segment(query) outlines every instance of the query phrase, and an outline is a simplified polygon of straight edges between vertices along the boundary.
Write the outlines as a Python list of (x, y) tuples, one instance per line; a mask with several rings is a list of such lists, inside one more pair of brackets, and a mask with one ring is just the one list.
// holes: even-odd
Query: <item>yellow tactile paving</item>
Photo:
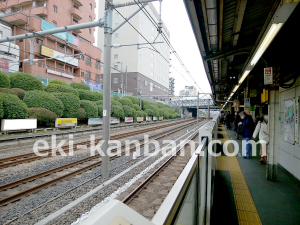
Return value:
[[(229, 171), (230, 173), (236, 207), (238, 216), (239, 224), (242, 225), (262, 225), (261, 221), (253, 200), (240, 166), (238, 161), (236, 157), (219, 156), (218, 159), (217, 170), (222, 170)], [(218, 133), (223, 134), (223, 138), (219, 139), (223, 144), (227, 140), (229, 140), (227, 133), (223, 125), (219, 128), (222, 130)], [(233, 152), (232, 145), (228, 145), (228, 151), (229, 153)]]

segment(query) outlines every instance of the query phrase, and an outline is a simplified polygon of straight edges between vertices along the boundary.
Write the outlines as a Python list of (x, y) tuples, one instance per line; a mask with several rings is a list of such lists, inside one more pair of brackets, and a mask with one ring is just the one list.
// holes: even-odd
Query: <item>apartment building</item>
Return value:
[[(113, 45), (122, 47), (117, 47), (112, 48), (112, 77), (111, 79), (112, 91), (123, 92), (126, 94), (135, 96), (144, 95), (151, 95), (151, 98), (158, 100), (164, 100), (164, 97), (155, 97), (155, 95), (161, 95), (168, 96), (169, 92), (169, 78), (170, 56), (170, 49), (166, 41), (158, 31), (156, 25), (159, 21), (159, 14), (151, 2), (145, 8), (154, 20), (153, 24), (146, 15), (141, 11), (128, 21), (136, 28), (134, 30), (128, 22), (124, 25), (113, 34), (112, 41)], [(124, 21), (123, 15), (126, 18), (138, 9), (137, 5), (122, 7), (117, 9), (121, 14), (114, 10), (113, 13), (113, 29)], [(103, 45), (103, 29), (99, 29), (97, 44), (100, 49)], [(99, 16), (103, 18), (104, 12), (104, 1), (98, 0), (99, 6)], [(166, 39), (169, 40), (170, 34), (165, 24), (163, 22), (162, 29)], [(117, 3), (123, 3), (128, 2), (128, 0), (118, 0)], [(158, 42), (152, 46), (149, 44), (145, 44), (147, 41), (151, 43)], [(132, 45), (132, 46), (121, 46), (124, 45)]]
[[(60, 79), (69, 82), (86, 82), (93, 87), (100, 89), (101, 69), (101, 50), (93, 45), (95, 41), (94, 34), (96, 28), (91, 28), (55, 34), (44, 37), (40, 36), (35, 38), (21, 40), (15, 42), (20, 48), (20, 64), (19, 71), (37, 75), (47, 84), (48, 79)], [(96, 16), (95, 14), (96, 0), (9, 0), (7, 1), (0, 1), (0, 11), (5, 14), (1, 16), (11, 27), (13, 35), (18, 35), (34, 31), (48, 30), (57, 27), (61, 27), (74, 24), (94, 21)], [(30, 47), (33, 46), (33, 64), (27, 61), (30, 57)]]

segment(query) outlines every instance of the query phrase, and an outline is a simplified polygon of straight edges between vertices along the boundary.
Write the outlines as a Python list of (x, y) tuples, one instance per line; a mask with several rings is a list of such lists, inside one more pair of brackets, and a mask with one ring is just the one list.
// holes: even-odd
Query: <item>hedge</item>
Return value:
[(139, 105), (135, 104), (134, 103), (133, 108), (137, 111), (142, 111)]
[(60, 99), (64, 106), (63, 117), (66, 118), (77, 118), (78, 110), (80, 107), (80, 101), (79, 97), (71, 93), (61, 93), (53, 92), (55, 93), (51, 93), (57, 98)]
[(71, 86), (73, 88), (77, 89), (90, 90), (90, 87), (87, 85), (83, 83), (70, 83), (69, 86)]
[(28, 110), (29, 118), (36, 118), (38, 122), (39, 125), (50, 125), (54, 126), (57, 115), (53, 112), (47, 109), (39, 107), (35, 108), (29, 108)]
[(30, 74), (18, 72), (17, 72), (9, 75), (10, 82), (10, 86), (13, 88), (20, 88), (26, 91), (35, 90), (43, 90), (44, 87), (41, 81), (41, 80)]
[(97, 105), (103, 105), (103, 100), (99, 100), (95, 102)]
[(10, 94), (4, 93), (0, 93), (0, 102), (2, 102), (2, 111), (1, 109), (2, 113), (0, 112), (2, 115), (1, 117), (5, 119), (23, 119), (28, 118), (28, 109), (25, 103), (20, 100), (17, 96)]
[(64, 109), (63, 103), (57, 98), (53, 95), (53, 94), (42, 91), (28, 91), (25, 96), (24, 99), (24, 101), (29, 108), (35, 108), (40, 107), (45, 108), (53, 112), (59, 117), (60, 117), (63, 115)]
[(0, 92), (14, 95), (18, 96), (17, 92), (11, 89), (7, 88), (0, 88)]
[(132, 104), (136, 104), (139, 105), (140, 103), (140, 99), (136, 97), (132, 96), (125, 96), (123, 98), (131, 99), (130, 100), (134, 103)]
[(98, 116), (98, 107), (95, 102), (90, 101), (86, 100), (81, 100), (80, 103), (80, 108), (83, 108), (84, 109), (86, 113), (86, 117), (87, 119), (92, 118), (97, 118)]
[(135, 112), (136, 112), (134, 109), (129, 106), (125, 105), (123, 105), (123, 109), (125, 114), (125, 117), (134, 117), (135, 116)]
[(125, 114), (123, 108), (119, 106), (115, 105), (116, 106), (112, 106), (111, 115), (112, 117), (121, 118), (119, 119), (124, 120), (125, 116)]
[(26, 93), (26, 91), (22, 89), (18, 88), (11, 88), (11, 90), (15, 91), (18, 97), (22, 100), (23, 100)]
[(77, 116), (78, 120), (82, 121), (87, 119), (87, 115), (85, 110), (83, 108), (79, 108), (77, 114)]
[(3, 102), (3, 100), (0, 96), (0, 118), (3, 118), (4, 116)]
[(132, 108), (133, 108), (133, 103), (130, 99), (126, 98), (122, 97), (124, 98), (119, 99), (118, 102), (119, 102), (124, 106), (128, 106)]
[(113, 100), (111, 103), (112, 106), (115, 105), (120, 107), (123, 108), (123, 105), (118, 101)]
[(103, 105), (98, 105), (98, 115), (100, 118), (103, 117)]
[(56, 80), (54, 79), (55, 80), (50, 80), (48, 84), (48, 85), (52, 84), (56, 84), (68, 86), (68, 83), (64, 81), (60, 80)]
[(145, 113), (142, 111), (136, 111), (135, 114), (135, 118), (138, 117), (145, 117)]
[(45, 91), (48, 92), (52, 93), (53, 92), (70, 93), (74, 94), (74, 95), (78, 96), (78, 91), (75, 89), (66, 85), (57, 84), (53, 83), (54, 84), (49, 84), (49, 85), (45, 87)]
[(87, 100), (95, 102), (101, 100), (103, 100), (103, 94), (98, 92), (89, 91), (87, 90), (77, 89), (77, 92), (78, 90), (80, 100)]
[(1, 71), (0, 72), (0, 88), (9, 88), (10, 86), (10, 80), (7, 74)]

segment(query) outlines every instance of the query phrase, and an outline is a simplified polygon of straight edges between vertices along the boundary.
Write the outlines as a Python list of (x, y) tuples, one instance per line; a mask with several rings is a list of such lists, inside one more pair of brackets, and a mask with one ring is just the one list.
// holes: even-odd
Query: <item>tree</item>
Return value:
[(10, 80), (10, 84), (12, 88), (20, 88), (26, 91), (35, 90), (43, 90), (44, 87), (41, 81), (41, 80), (30, 74), (18, 72), (10, 74), (9, 78)]

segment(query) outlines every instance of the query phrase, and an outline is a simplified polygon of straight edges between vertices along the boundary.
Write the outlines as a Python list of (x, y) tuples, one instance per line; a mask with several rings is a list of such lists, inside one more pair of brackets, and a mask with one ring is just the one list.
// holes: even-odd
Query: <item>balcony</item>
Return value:
[(4, 17), (4, 19), (8, 22), (14, 23), (14, 24), (18, 25), (22, 25), (27, 23), (28, 22), (27, 20), (27, 16), (21, 13), (17, 13), (19, 14), (16, 14), (9, 16)]
[(79, 9), (73, 8), (72, 7), (71, 13), (74, 19), (79, 20), (80, 20), (83, 18), (79, 15), (81, 15), (81, 13)]
[(7, 8), (14, 6), (19, 5), (23, 4), (21, 5), (26, 5), (27, 2), (28, 4), (33, 2), (33, 0), (11, 0), (7, 2), (6, 8)]
[(33, 8), (30, 10), (30, 14), (32, 15), (36, 15), (42, 17), (46, 16), (48, 15), (48, 11), (47, 8), (43, 7), (39, 7), (37, 8)]
[(74, 0), (74, 5), (78, 7), (82, 6), (83, 4), (80, 2), (84, 0)]

